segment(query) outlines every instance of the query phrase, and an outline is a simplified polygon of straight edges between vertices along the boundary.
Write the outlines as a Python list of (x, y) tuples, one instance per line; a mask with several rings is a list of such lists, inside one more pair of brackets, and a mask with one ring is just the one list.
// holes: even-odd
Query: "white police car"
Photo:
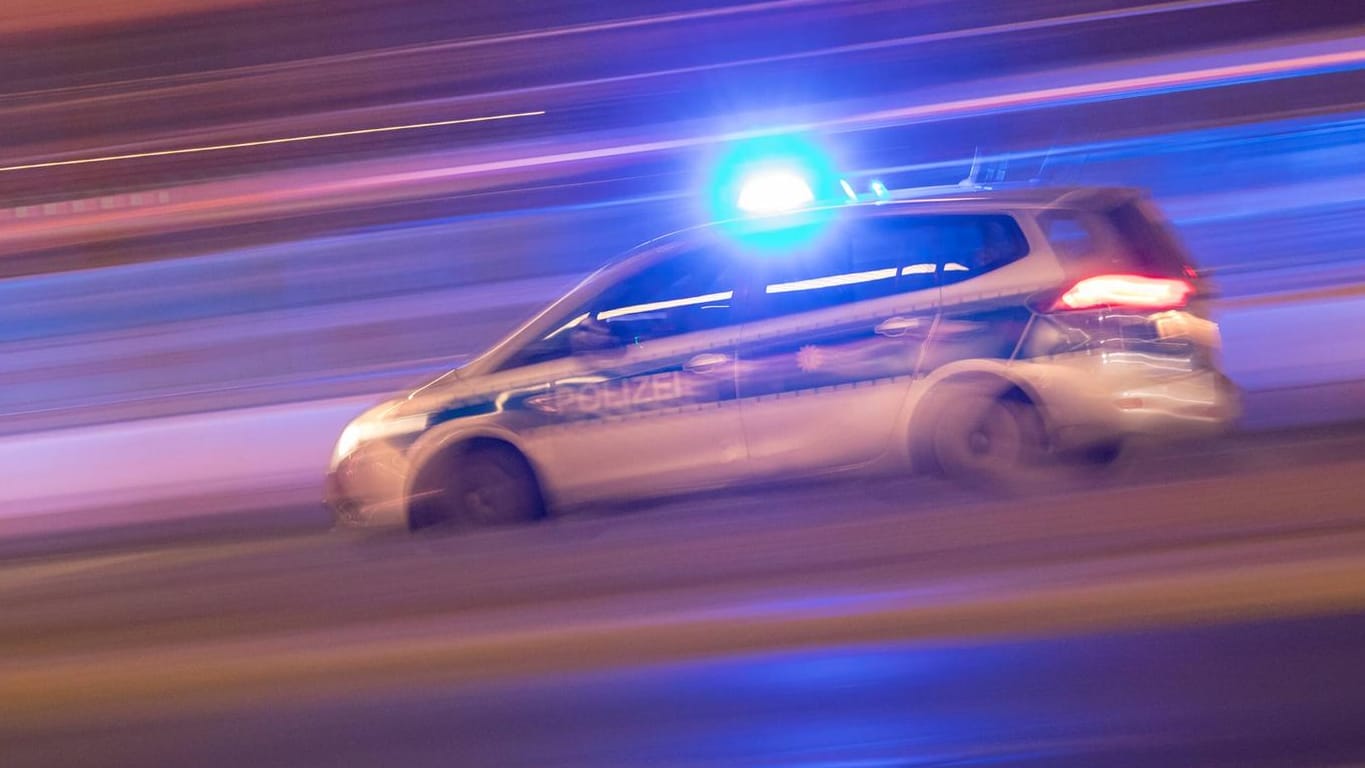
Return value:
[(1019, 482), (1112, 455), (1126, 440), (1209, 434), (1226, 429), (1236, 413), (1233, 392), (1216, 365), (1219, 332), (1201, 307), (1202, 281), (1150, 203), (1137, 191), (1105, 188), (977, 190), (829, 207), (699, 227), (649, 242), (593, 276), (483, 355), (408, 395), (378, 405), (351, 422), (338, 440), (328, 478), (328, 500), (341, 524), (500, 524), (536, 519), (557, 508), (602, 500), (665, 495), (778, 477), (850, 472), (938, 471), (971, 483)]

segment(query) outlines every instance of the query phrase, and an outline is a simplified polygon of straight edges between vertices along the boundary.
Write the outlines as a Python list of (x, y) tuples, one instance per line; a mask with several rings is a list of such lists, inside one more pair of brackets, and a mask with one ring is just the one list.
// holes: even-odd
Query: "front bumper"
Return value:
[(327, 474), (324, 484), (324, 503), (331, 513), (336, 527), (343, 528), (380, 528), (405, 526), (407, 521), (406, 485), (407, 481), (407, 461), (399, 451), (381, 443), (363, 445), (350, 456), (342, 460)]

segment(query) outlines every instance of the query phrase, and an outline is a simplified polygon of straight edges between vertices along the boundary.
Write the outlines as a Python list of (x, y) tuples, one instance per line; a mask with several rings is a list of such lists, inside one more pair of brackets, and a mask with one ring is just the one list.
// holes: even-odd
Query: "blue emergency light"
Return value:
[(813, 137), (785, 134), (753, 137), (716, 147), (716, 151), (705, 163), (707, 177), (703, 187), (710, 219), (755, 218), (795, 212), (844, 200), (839, 183), (838, 165), (829, 148)]
[(735, 206), (742, 212), (750, 214), (769, 214), (793, 211), (813, 203), (815, 196), (808, 181), (795, 171), (782, 169), (755, 172), (743, 182)]

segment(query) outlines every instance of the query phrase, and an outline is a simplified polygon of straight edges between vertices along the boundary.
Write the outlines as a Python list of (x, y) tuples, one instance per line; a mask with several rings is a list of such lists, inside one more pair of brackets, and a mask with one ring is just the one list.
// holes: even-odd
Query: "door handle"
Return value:
[(699, 374), (709, 373), (730, 362), (729, 356), (721, 353), (701, 353), (688, 360), (684, 367), (687, 372)]
[(898, 316), (894, 316), (879, 323), (874, 329), (877, 334), (893, 338), (903, 336), (920, 329), (923, 325), (923, 319)]

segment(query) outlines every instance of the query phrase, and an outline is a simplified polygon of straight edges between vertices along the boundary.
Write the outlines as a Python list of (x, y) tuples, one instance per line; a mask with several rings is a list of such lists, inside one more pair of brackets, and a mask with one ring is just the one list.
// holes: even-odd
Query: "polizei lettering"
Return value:
[(688, 376), (680, 370), (594, 383), (580, 383), (556, 386), (554, 399), (557, 412), (569, 415), (603, 415), (655, 408), (684, 403), (694, 399), (694, 393), (690, 391)]

